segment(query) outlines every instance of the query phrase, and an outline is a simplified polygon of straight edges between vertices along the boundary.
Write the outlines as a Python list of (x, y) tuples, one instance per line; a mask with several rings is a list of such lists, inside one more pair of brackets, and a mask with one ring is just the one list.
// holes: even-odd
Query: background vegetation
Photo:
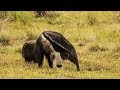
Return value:
[[(48, 78), (59, 79), (92, 79), (97, 78), (101, 79), (105, 78), (105, 79), (109, 78), (113, 79), (114, 78), (120, 78), (120, 15), (119, 11), (78, 11), (80, 12), (74, 11), (45, 11), (47, 12), (41, 11), (36, 11), (38, 12), (32, 11), (0, 11), (0, 78), (40, 78), (44, 79)], [(29, 40), (33, 40), (36, 39), (44, 30), (51, 30), (59, 32), (62, 34), (72, 43), (76, 50), (79, 58), (79, 62), (81, 71), (76, 71), (76, 68), (74, 64), (73, 64), (69, 61), (63, 61), (63, 69), (50, 69), (46, 60), (44, 60), (44, 64), (42, 69), (39, 68), (37, 64), (32, 63), (26, 63), (22, 57), (21, 56), (21, 48), (25, 41)]]

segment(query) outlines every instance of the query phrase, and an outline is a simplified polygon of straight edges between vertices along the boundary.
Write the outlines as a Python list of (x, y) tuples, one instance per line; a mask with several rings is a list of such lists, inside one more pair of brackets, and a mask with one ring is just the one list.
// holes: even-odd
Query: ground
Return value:
[[(57, 12), (59, 16), (54, 16), (54, 18), (46, 17), (42, 17), (32, 18), (34, 17), (33, 12), (17, 12), (16, 17), (17, 15), (18, 20), (14, 20), (8, 17), (5, 18), (0, 20), (0, 78), (25, 78), (29, 79), (33, 78), (52, 79), (102, 79), (116, 79), (120, 78), (120, 42), (119, 44), (120, 38), (120, 20), (116, 18), (118, 14), (116, 10), (116, 12), (104, 12), (100, 11), (102, 12)], [(33, 62), (29, 63), (25, 62), (21, 54), (21, 50), (23, 43), (27, 40), (33, 40), (37, 38), (43, 31), (48, 29), (52, 29), (51, 30), (59, 32), (64, 35), (66, 39), (67, 39), (72, 43), (75, 48), (77, 52), (78, 58), (79, 56), (80, 71), (77, 71), (75, 65), (69, 61), (63, 61), (63, 69), (49, 68), (48, 64), (46, 60), (44, 60), (43, 67), (43, 68), (39, 69), (38, 64), (34, 64)], [(12, 13), (14, 12), (10, 12), (8, 13)]]

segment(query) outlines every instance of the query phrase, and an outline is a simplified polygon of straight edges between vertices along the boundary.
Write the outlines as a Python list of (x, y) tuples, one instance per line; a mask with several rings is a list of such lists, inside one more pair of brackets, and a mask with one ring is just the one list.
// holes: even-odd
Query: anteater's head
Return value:
[(52, 52), (50, 55), (50, 59), (53, 63), (53, 67), (54, 66), (58, 68), (62, 68), (62, 60), (61, 56), (59, 52)]

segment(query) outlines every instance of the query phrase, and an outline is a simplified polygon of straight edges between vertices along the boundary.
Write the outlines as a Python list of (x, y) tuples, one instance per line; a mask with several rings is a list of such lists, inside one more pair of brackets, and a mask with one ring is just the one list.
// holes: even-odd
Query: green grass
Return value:
[[(116, 12), (108, 11), (104, 11), (95, 12), (97, 11), (87, 12), (82, 11), (80, 12), (55, 12), (59, 15), (54, 15), (54, 13), (47, 15), (44, 17), (35, 17), (35, 16), (34, 12), (21, 11), (16, 12), (16, 11), (12, 12), (8, 11), (9, 12), (1, 11), (0, 14), (0, 68), (0, 78), (13, 78), (28, 79), (32, 78), (32, 79), (36, 78), (45, 79), (95, 79), (119, 79), (120, 77), (120, 23), (118, 19), (119, 19), (117, 11)], [(38, 64), (32, 63), (34, 62), (29, 63), (25, 62), (21, 54), (21, 49), (24, 43), (28, 40), (35, 40), (44, 30), (51, 30), (56, 31), (64, 35), (66, 39), (67, 39), (72, 43), (76, 50), (78, 55), (80, 67), (81, 71), (77, 71), (75, 65), (69, 61), (68, 60), (64, 61), (63, 62), (63, 69), (49, 68), (47, 61), (48, 60), (44, 60), (43, 67), (43, 68), (39, 69)]]

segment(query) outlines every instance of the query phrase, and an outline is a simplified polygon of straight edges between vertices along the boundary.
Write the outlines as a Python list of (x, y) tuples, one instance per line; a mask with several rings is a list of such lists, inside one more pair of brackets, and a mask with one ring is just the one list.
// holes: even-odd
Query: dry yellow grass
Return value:
[[(99, 11), (101, 12), (56, 12), (60, 14), (60, 15), (53, 18), (46, 17), (41, 17), (35, 18), (33, 14), (33, 12), (21, 12), (23, 13), (18, 12), (12, 16), (17, 15), (17, 20), (14, 20), (8, 17), (7, 18), (0, 21), (0, 78), (7, 78), (34, 79), (38, 78), (43, 79), (76, 79), (93, 79), (97, 78), (102, 79), (107, 79), (120, 78), (120, 26), (119, 19), (116, 19), (117, 15), (117, 12), (109, 12), (103, 11), (105, 12)], [(38, 66), (38, 64), (34, 64), (33, 62), (27, 64), (21, 56), (21, 49), (24, 42), (29, 39), (36, 39), (43, 31), (48, 29), (53, 30), (59, 32), (65, 36), (73, 45), (76, 49), (79, 59), (80, 69), (79, 73), (76, 69), (75, 65), (69, 61), (63, 61), (63, 69), (57, 69), (53, 68), (53, 69), (49, 68), (48, 64), (46, 60), (44, 60), (43, 68), (41, 70)], [(22, 15), (25, 18), (21, 18)], [(6, 43), (5, 45), (3, 44)]]

